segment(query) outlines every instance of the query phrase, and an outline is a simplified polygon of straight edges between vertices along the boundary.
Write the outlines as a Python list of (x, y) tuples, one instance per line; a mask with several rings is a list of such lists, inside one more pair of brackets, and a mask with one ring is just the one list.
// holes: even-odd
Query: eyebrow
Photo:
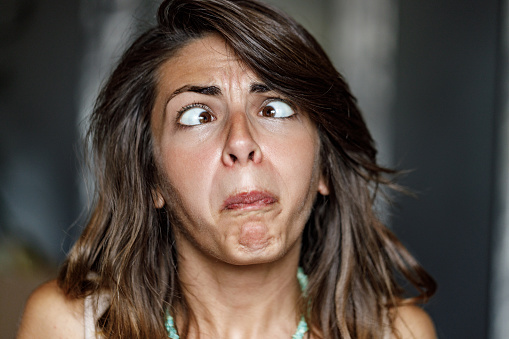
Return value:
[(250, 93), (263, 93), (270, 92), (271, 90), (269, 87), (264, 84), (260, 83), (252, 83), (250, 87)]
[[(176, 90), (172, 93), (168, 100), (169, 101), (179, 94), (186, 92), (190, 92), (202, 94), (212, 96), (220, 96), (222, 93), (220, 88), (216, 86), (204, 86), (188, 85), (184, 85)], [(264, 84), (260, 83), (254, 83), (250, 85), (250, 93), (265, 93), (271, 91), (269, 87)]]
[(215, 96), (221, 95), (221, 90), (216, 86), (202, 86), (186, 85), (179, 88), (172, 93), (168, 101), (170, 100), (179, 94), (186, 92), (192, 92), (206, 95)]

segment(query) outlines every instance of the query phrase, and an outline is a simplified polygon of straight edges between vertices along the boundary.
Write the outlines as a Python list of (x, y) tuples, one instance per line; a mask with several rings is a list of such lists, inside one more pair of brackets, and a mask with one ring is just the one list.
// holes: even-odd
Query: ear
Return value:
[(160, 209), (164, 207), (165, 203), (165, 201), (159, 189), (159, 188), (157, 189), (152, 189), (152, 198), (154, 205), (157, 209)]
[(321, 195), (325, 195), (323, 196), (329, 195), (329, 188), (327, 184), (326, 183), (325, 179), (324, 179), (322, 174), (321, 174), (319, 179), (318, 186), (318, 191)]

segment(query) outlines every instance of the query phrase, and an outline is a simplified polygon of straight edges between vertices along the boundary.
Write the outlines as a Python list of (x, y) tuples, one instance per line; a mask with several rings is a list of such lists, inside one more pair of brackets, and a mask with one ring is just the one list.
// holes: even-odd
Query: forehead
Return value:
[(243, 63), (223, 38), (217, 35), (212, 34), (192, 41), (178, 51), (173, 57), (169, 59), (160, 66), (158, 74), (158, 87), (166, 87), (177, 88), (183, 83), (192, 83), (194, 82), (202, 84), (212, 83), (239, 82), (243, 79), (256, 80), (257, 76)]

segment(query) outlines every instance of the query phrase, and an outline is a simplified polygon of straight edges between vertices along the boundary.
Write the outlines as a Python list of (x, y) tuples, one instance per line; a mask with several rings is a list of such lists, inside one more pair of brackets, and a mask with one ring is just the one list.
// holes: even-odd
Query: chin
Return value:
[(229, 258), (224, 262), (231, 265), (240, 266), (260, 265), (272, 263), (277, 261), (277, 260), (281, 258), (276, 256), (271, 257), (263, 256), (255, 256), (247, 257), (237, 256), (233, 258)]
[(239, 244), (235, 249), (231, 251), (225, 256), (224, 261), (230, 264), (237, 265), (250, 265), (265, 264), (275, 262), (283, 258), (289, 252), (278, 243), (273, 243), (263, 246), (255, 247), (251, 246), (247, 246)]

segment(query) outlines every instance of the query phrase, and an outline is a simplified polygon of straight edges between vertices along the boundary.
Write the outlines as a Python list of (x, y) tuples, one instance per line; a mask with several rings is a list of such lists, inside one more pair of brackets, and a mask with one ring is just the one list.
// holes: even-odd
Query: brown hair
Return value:
[[(305, 313), (311, 329), (318, 336), (326, 338), (373, 338), (382, 336), (390, 308), (406, 302), (424, 302), (435, 292), (436, 284), (377, 217), (372, 208), (379, 184), (393, 186), (388, 178), (396, 172), (377, 165), (373, 141), (348, 86), (313, 37), (296, 22), (285, 14), (258, 1), (240, 0), (167, 0), (159, 8), (157, 25), (140, 36), (124, 54), (99, 96), (92, 116), (88, 135), (92, 151), (96, 180), (96, 203), (90, 221), (69, 255), (59, 275), (59, 285), (71, 298), (79, 298), (105, 290), (111, 295), (111, 304), (97, 324), (107, 338), (129, 337), (163, 338), (168, 336), (164, 327), (165, 312), (178, 308), (186, 326), (179, 331), (182, 338), (186, 338), (192, 313), (183, 297), (177, 273), (177, 258), (172, 231), (175, 221), (170, 210), (156, 210), (152, 200), (152, 190), (156, 188), (158, 175), (154, 159), (150, 121), (155, 97), (159, 66), (186, 44), (209, 33), (219, 34), (244, 63), (269, 87), (291, 99), (296, 106), (307, 112), (317, 126), (321, 142), (322, 171), (329, 185), (330, 196), (318, 196), (304, 232), (300, 263), (309, 278)], [(417, 297), (405, 299), (405, 291), (397, 282), (404, 278), (417, 289)]]

